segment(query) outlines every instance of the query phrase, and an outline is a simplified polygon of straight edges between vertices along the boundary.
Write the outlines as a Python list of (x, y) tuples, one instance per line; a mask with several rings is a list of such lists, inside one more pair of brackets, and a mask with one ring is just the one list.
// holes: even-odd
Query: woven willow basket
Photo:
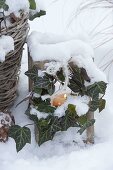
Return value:
[(21, 18), (16, 21), (17, 22), (12, 23), (10, 27), (2, 29), (1, 31), (1, 35), (7, 35), (11, 36), (14, 40), (14, 42), (15, 50), (8, 53), (3, 63), (0, 63), (0, 110), (8, 109), (13, 103), (15, 99), (17, 96), (17, 88), (19, 77), (19, 72), (21, 64), (22, 53), (23, 51), (23, 47), (25, 43), (29, 28), (28, 21), (28, 14), (21, 14)]

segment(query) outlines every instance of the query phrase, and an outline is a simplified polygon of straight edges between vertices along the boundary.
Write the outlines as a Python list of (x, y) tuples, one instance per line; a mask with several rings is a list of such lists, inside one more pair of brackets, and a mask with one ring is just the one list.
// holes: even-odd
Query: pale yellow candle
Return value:
[(57, 107), (58, 106), (62, 106), (60, 105), (64, 104), (65, 100), (66, 102), (67, 96), (66, 94), (59, 94), (61, 95), (56, 95), (51, 102), (51, 105)]

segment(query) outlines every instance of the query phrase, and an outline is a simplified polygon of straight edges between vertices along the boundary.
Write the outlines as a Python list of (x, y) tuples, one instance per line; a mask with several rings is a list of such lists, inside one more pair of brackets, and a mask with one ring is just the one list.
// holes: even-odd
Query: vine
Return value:
[[(98, 109), (100, 113), (105, 107), (106, 102), (103, 98), (106, 90), (107, 85), (108, 84), (102, 81), (91, 84), (91, 80), (84, 68), (80, 68), (72, 63), (68, 63), (65, 71), (64, 67), (61, 63), (54, 61), (56, 63), (50, 62), (45, 66), (44, 70), (40, 70), (35, 66), (30, 70), (25, 73), (33, 82), (33, 86), (32, 95), (30, 95), (30, 105), (26, 111), (26, 115), (33, 121), (38, 130), (38, 137), (37, 141), (39, 146), (45, 142), (53, 139), (56, 132), (61, 131), (65, 131), (71, 127), (77, 127), (78, 133), (82, 134), (87, 128), (91, 126), (95, 123), (95, 119), (89, 120), (91, 121), (87, 120), (87, 114), (89, 111), (94, 112)], [(10, 129), (9, 136), (15, 139), (15, 142), (18, 143), (19, 141), (19, 145), (16, 145), (17, 151), (21, 150), (26, 143), (30, 143), (28, 132), (31, 133), (24, 127), (16, 127), (16, 129), (13, 125)], [(86, 112), (84, 109), (84, 114), (80, 115), (78, 112), (76, 104), (71, 103), (69, 99), (70, 97), (73, 99), (83, 98), (84, 96), (88, 99), (86, 103), (88, 108)], [(58, 109), (64, 106), (63, 113), (59, 112), (57, 115)], [(59, 96), (58, 101), (59, 103), (55, 104), (54, 99)], [(21, 139), (16, 135), (21, 132)], [(26, 139), (23, 132), (22, 133), (25, 129)], [(55, 90), (58, 85), (59, 89)], [(66, 79), (68, 75), (68, 80)], [(65, 97), (66, 94), (66, 99)]]

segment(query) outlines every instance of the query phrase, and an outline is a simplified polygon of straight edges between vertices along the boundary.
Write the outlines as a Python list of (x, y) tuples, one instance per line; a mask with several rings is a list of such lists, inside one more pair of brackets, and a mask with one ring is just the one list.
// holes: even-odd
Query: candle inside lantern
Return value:
[(60, 106), (63, 104), (65, 103), (63, 102), (65, 102), (67, 98), (67, 94), (59, 94), (61, 95), (56, 95), (52, 101), (51, 104), (53, 106), (57, 106), (55, 107)]

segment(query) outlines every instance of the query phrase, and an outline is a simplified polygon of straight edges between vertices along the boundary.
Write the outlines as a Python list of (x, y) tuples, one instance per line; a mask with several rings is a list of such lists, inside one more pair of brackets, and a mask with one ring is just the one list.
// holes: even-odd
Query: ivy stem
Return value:
[(23, 127), (34, 125), (34, 123), (30, 124), (28, 124)]

